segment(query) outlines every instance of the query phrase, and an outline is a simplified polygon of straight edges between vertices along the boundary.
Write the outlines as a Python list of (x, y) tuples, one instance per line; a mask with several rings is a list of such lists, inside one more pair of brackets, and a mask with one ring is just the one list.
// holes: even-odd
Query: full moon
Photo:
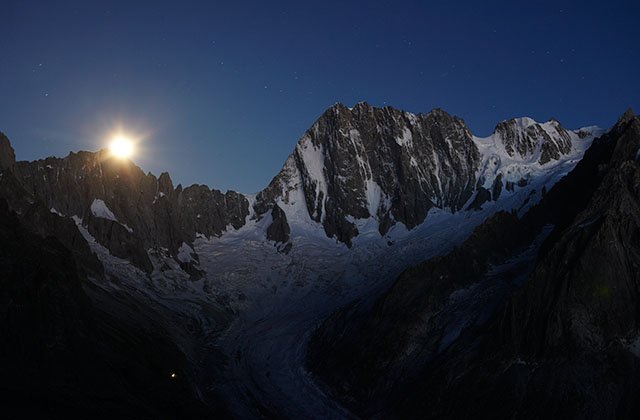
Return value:
[(118, 136), (114, 138), (109, 147), (111, 153), (115, 156), (119, 158), (123, 159), (131, 157), (134, 151), (133, 142), (129, 139), (123, 136)]

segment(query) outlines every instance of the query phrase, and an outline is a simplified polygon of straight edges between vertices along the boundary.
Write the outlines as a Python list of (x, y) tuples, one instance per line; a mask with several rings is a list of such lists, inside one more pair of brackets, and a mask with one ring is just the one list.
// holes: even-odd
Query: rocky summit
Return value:
[[(464, 121), (439, 109), (417, 115), (388, 107), (376, 108), (362, 102), (350, 109), (339, 103), (326, 111), (303, 136), (281, 171), (264, 190), (257, 195), (255, 208), (260, 214), (279, 202), (285, 208), (303, 203), (311, 219), (323, 226), (327, 235), (347, 244), (359, 233), (357, 220), (375, 219), (383, 236), (398, 222), (411, 229), (422, 223), (431, 208), (449, 209), (454, 212), (464, 208), (477, 193), (481, 196), (476, 202), (490, 200), (482, 186), (489, 181), (496, 200), (503, 188), (511, 189), (526, 184), (532, 171), (559, 160), (584, 147), (585, 138), (593, 137), (593, 129), (571, 132), (565, 129), (555, 120), (541, 125), (528, 118), (516, 119), (500, 123), (491, 137), (484, 139), (474, 137)], [(520, 168), (517, 164), (510, 167), (514, 172), (502, 174), (501, 157), (529, 167), (524, 173), (517, 172)], [(482, 164), (489, 158), (493, 159), (491, 168)], [(518, 173), (524, 177), (512, 180)]]

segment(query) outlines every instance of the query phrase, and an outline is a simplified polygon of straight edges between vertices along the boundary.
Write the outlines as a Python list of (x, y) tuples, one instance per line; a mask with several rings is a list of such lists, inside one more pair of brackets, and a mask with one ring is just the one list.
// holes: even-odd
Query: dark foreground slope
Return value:
[[(0, 394), (3, 415), (31, 418), (81, 417), (88, 418), (188, 418), (211, 416), (219, 411), (217, 407), (205, 405), (198, 399), (187, 375), (187, 362), (183, 353), (168, 340), (160, 327), (151, 323), (144, 330), (134, 324), (140, 320), (116, 319), (95, 307), (83, 289), (88, 283), (80, 276), (71, 252), (56, 239), (39, 237), (25, 229), (15, 214), (9, 211), (5, 200), (0, 200), (0, 333)], [(97, 290), (92, 290), (94, 298), (101, 293)], [(175, 378), (170, 377), (170, 372), (179, 372)], [(108, 302), (111, 296), (102, 296)]]
[(400, 276), (393, 288), (368, 309), (357, 304), (332, 316), (315, 334), (309, 358), (310, 369), (359, 414), (413, 418), (586, 418), (633, 418), (640, 414), (640, 340), (640, 203), (640, 119), (628, 112), (611, 131), (596, 141), (573, 172), (555, 186), (537, 206), (521, 219), (509, 214), (499, 214), (478, 228), (466, 243), (448, 255), (425, 262)]

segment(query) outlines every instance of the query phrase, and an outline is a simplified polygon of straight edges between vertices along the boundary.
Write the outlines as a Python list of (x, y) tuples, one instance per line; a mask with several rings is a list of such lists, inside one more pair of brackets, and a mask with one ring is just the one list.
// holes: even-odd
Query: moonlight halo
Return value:
[(124, 159), (132, 157), (134, 150), (134, 145), (133, 141), (129, 138), (123, 135), (115, 135), (109, 146), (109, 149), (112, 155), (121, 159)]

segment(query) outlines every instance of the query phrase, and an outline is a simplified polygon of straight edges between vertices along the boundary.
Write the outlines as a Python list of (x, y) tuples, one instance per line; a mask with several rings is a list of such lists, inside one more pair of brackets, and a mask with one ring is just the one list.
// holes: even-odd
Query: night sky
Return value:
[(570, 128), (594, 124), (608, 128), (629, 105), (640, 111), (639, 2), (515, 2), (411, 2), (334, 1), (310, 2), (243, 2), (87, 1), (2, 1), (0, 7), (0, 129), (10, 137), (20, 160), (66, 155), (71, 150), (96, 150), (106, 146), (110, 133), (118, 126), (130, 134), (144, 137), (143, 151), (133, 159), (149, 172), (170, 171), (176, 184), (205, 183), (213, 187), (254, 193), (265, 186), (280, 168), (300, 136), (326, 108), (339, 101), (351, 106), (362, 100), (376, 106), (388, 105), (418, 113), (440, 107), (465, 119), (476, 135), (488, 135), (499, 120), (526, 115), (542, 121), (554, 117)]

